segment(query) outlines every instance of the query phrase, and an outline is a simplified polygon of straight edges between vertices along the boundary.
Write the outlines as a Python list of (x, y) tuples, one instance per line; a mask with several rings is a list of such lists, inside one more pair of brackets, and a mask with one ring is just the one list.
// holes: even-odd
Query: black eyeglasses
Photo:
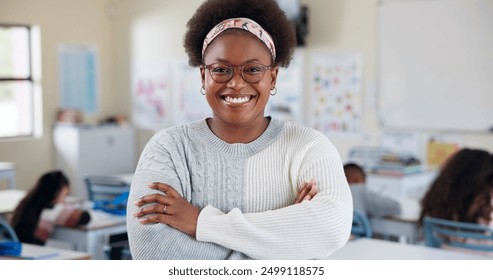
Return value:
[(263, 65), (259, 63), (247, 63), (243, 65), (233, 65), (226, 63), (215, 63), (208, 65), (201, 66), (208, 70), (213, 80), (219, 83), (225, 83), (229, 82), (232, 78), (234, 73), (234, 68), (238, 67), (242, 78), (249, 83), (255, 83), (259, 82), (264, 77), (265, 71), (271, 68), (270, 66)]

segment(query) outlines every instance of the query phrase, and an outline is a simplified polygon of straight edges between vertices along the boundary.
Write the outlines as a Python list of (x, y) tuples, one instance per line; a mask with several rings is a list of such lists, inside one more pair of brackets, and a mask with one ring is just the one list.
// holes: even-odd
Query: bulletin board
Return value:
[(378, 4), (378, 112), (381, 124), (386, 128), (443, 131), (460, 131), (481, 132), (490, 131), (493, 126), (493, 1), (489, 0), (384, 0)]

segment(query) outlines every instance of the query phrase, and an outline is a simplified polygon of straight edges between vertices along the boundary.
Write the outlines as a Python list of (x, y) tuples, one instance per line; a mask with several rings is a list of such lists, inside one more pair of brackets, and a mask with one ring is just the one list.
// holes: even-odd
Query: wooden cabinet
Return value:
[(71, 182), (71, 195), (85, 199), (88, 199), (86, 187), (83, 180), (86, 175), (108, 175), (134, 172), (136, 164), (136, 142), (135, 129), (131, 127), (111, 125), (99, 126), (80, 126), (58, 125), (54, 127), (54, 142), (56, 154), (55, 159), (55, 166), (65, 172)]

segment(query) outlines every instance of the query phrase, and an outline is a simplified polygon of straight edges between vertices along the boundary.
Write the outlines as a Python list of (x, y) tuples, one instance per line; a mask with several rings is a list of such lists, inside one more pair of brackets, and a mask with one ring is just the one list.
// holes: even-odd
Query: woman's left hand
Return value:
[(311, 179), (309, 182), (306, 182), (302, 184), (298, 190), (298, 192), (295, 200), (295, 204), (303, 202), (305, 200), (311, 200), (318, 192), (317, 183), (315, 179)]
[(136, 206), (141, 207), (139, 211), (134, 214), (135, 217), (140, 218), (139, 222), (143, 224), (149, 224), (160, 223), (168, 225), (194, 237), (196, 236), (196, 227), (200, 209), (194, 206), (184, 199), (175, 189), (168, 185), (156, 182), (149, 185), (150, 189), (155, 189), (160, 191), (164, 194), (157, 193), (144, 196), (135, 203)]

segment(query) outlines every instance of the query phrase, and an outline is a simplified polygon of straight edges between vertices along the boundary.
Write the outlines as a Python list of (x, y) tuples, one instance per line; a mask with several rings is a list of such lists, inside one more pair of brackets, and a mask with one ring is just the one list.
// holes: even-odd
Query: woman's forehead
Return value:
[[(243, 62), (256, 60), (265, 64), (270, 64), (271, 60), (271, 56), (270, 52), (263, 42), (254, 35), (246, 31), (239, 29), (230, 29), (221, 34), (211, 42), (204, 54), (204, 62), (207, 64), (213, 61), (221, 60), (224, 61), (228, 61), (232, 63), (239, 63), (238, 60)], [(236, 61), (229, 61), (234, 60)]]

